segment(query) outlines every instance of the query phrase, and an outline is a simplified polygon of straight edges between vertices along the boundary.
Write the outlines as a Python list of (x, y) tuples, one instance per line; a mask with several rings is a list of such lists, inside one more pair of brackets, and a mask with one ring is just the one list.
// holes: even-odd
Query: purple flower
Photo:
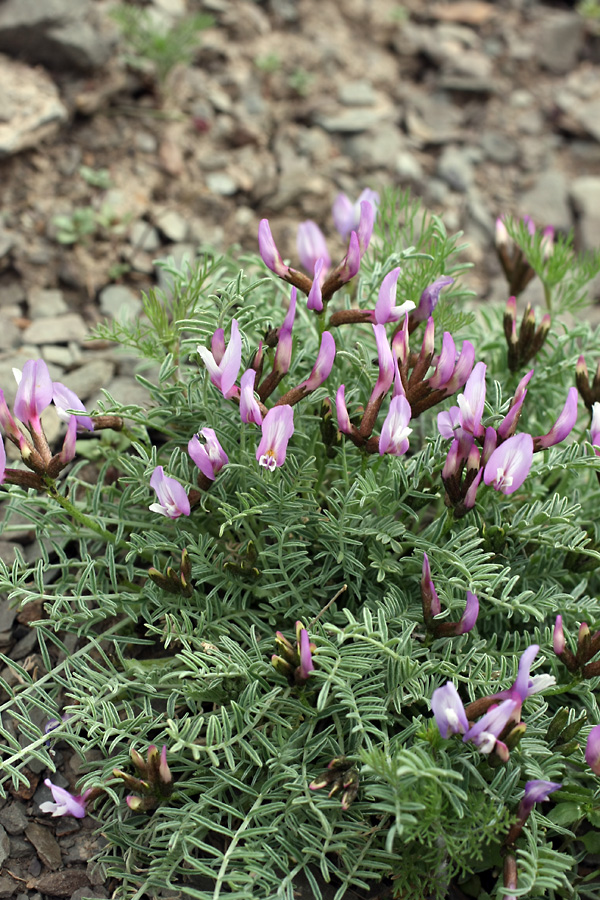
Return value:
[(459, 733), (464, 734), (468, 731), (469, 725), (463, 704), (453, 683), (448, 681), (445, 686), (435, 689), (431, 701), (431, 706), (434, 717), (442, 738), (446, 739), (451, 735)]
[(453, 373), (449, 381), (442, 385), (445, 396), (450, 396), (463, 386), (466, 383), (472, 372), (475, 358), (475, 350), (473, 344), (465, 339), (462, 345), (460, 356), (456, 362)]
[(380, 455), (387, 453), (398, 456), (403, 455), (408, 450), (409, 444), (408, 437), (412, 431), (408, 426), (411, 416), (411, 406), (405, 397), (400, 394), (391, 398), (389, 412), (383, 424), (379, 444), (379, 451)]
[[(209, 428), (205, 428), (191, 438), (188, 444), (188, 453), (193, 461), (204, 475), (211, 480), (215, 480), (217, 474), (229, 461), (228, 457), (221, 445), (213, 429)], [(204, 438), (206, 443), (201, 445), (199, 438), (201, 436)]]
[(336, 351), (335, 340), (329, 331), (324, 331), (321, 338), (321, 343), (317, 359), (308, 379), (299, 385), (307, 392), (316, 390), (329, 376), (333, 367)]
[(321, 287), (322, 281), (321, 277), (323, 272), (325, 260), (320, 258), (315, 261), (313, 272), (313, 282), (307, 297), (307, 309), (314, 310), (318, 313), (323, 311), (323, 304)]
[(553, 648), (556, 655), (559, 656), (565, 651), (566, 643), (561, 615), (557, 615), (553, 632)]
[(437, 616), (441, 611), (441, 604), (433, 583), (428, 556), (424, 552), (421, 583), (421, 591), (424, 609), (427, 618)]
[[(230, 342), (218, 363), (212, 352), (199, 344), (197, 349), (204, 362), (209, 374), (211, 382), (220, 390), (225, 398), (231, 398), (237, 392), (234, 388), (241, 364), (242, 343), (237, 320), (232, 318)], [(220, 340), (216, 343), (220, 346)]]
[(348, 434), (352, 434), (352, 427), (346, 405), (345, 400), (345, 385), (340, 385), (336, 394), (336, 411), (338, 426), (339, 430), (343, 433)]
[(278, 342), (273, 365), (273, 371), (282, 376), (288, 372), (291, 360), (292, 352), (292, 332), (295, 315), (297, 298), (297, 289), (294, 287), (291, 292), (290, 299), (290, 304), (279, 333)]
[(518, 817), (523, 821), (529, 816), (535, 804), (539, 802), (545, 802), (548, 798), (550, 794), (562, 788), (562, 784), (541, 780), (532, 780), (525, 783), (524, 796), (519, 806)]
[(590, 430), (591, 432), (591, 442), (594, 446), (595, 454), (600, 456), (600, 402), (595, 402), (592, 406), (592, 417)]
[(520, 488), (530, 471), (533, 458), (533, 439), (529, 434), (523, 433), (511, 437), (494, 450), (486, 464), (483, 477), (487, 485), (493, 484), (494, 489), (507, 495), (511, 494)]
[(79, 416), (71, 415), (67, 430), (59, 456), (62, 466), (66, 466), (75, 456), (76, 450), (76, 443), (78, 420)]
[(4, 482), (5, 478), (6, 468), (6, 453), (4, 444), (1, 434), (0, 436), (0, 485)]
[(479, 611), (479, 602), (477, 596), (473, 593), (467, 590), (467, 600), (464, 612), (456, 627), (456, 634), (461, 635), (469, 632), (474, 626), (477, 620)]
[(530, 671), (533, 661), (539, 650), (539, 645), (531, 644), (522, 654), (519, 662), (517, 678), (510, 688), (492, 695), (497, 699), (514, 699), (520, 706), (526, 698), (545, 689), (555, 683), (554, 676), (543, 674), (536, 676), (531, 676)]
[(457, 403), (460, 410), (460, 419), (462, 428), (476, 437), (482, 436), (484, 431), (481, 421), (484, 409), (486, 390), (485, 380), (486, 366), (483, 362), (479, 362), (475, 366), (466, 383), (464, 393), (457, 396)]
[(337, 271), (339, 279), (341, 283), (347, 283), (359, 271), (362, 254), (358, 236), (354, 230), (351, 234), (348, 250)]
[(453, 440), (457, 435), (459, 429), (461, 429), (460, 418), (460, 409), (456, 406), (452, 406), (449, 411), (439, 412), (437, 419), (438, 431), (443, 438)]
[(395, 267), (383, 280), (378, 294), (378, 298), (373, 315), (373, 321), (377, 324), (385, 324), (399, 320), (410, 310), (414, 309), (415, 305), (412, 301), (406, 301), (399, 306), (395, 306), (397, 283), (401, 271), (401, 267)]
[[(53, 382), (53, 394), (52, 398), (59, 417), (64, 422), (69, 423), (73, 414), (76, 420), (78, 429), (82, 428), (93, 432), (94, 428), (92, 418), (88, 415), (84, 405), (77, 395), (70, 389), (63, 384), (58, 382)], [(84, 415), (66, 413), (68, 409), (81, 411)]]
[(553, 426), (547, 434), (541, 437), (535, 439), (536, 449), (546, 449), (564, 440), (570, 433), (574, 427), (577, 419), (577, 404), (578, 392), (576, 386), (569, 389), (567, 400), (564, 407)]
[(394, 380), (394, 360), (384, 325), (378, 324), (373, 326), (378, 354), (379, 372), (379, 376), (374, 388), (369, 402), (370, 404), (382, 398), (387, 392)]
[(595, 774), (600, 775), (600, 724), (593, 727), (589, 734), (586, 745), (585, 756), (586, 761)]
[(361, 203), (365, 201), (370, 203), (375, 211), (377, 210), (380, 200), (379, 194), (369, 188), (365, 188), (361, 193), (357, 201), (354, 203), (343, 193), (338, 194), (334, 202), (332, 210), (334, 222), (336, 228), (344, 241), (350, 233), (358, 228), (360, 222), (361, 212)]
[(527, 386), (534, 372), (533, 368), (522, 378), (518, 385), (508, 413), (498, 427), (498, 434), (503, 440), (511, 436), (516, 428), (517, 423), (527, 392)]
[(429, 318), (437, 305), (441, 291), (447, 285), (454, 283), (454, 279), (448, 276), (442, 276), (424, 290), (421, 295), (417, 309), (413, 313), (411, 317), (413, 321), (423, 321)]
[(18, 386), (13, 407), (14, 414), (22, 422), (31, 426), (33, 430), (37, 431), (41, 430), (40, 415), (50, 404), (53, 398), (53, 384), (46, 363), (41, 359), (29, 360), (24, 364), (22, 372), (17, 369), (12, 369)]
[(375, 216), (375, 209), (371, 203), (364, 200), (360, 202), (360, 217), (358, 227), (356, 233), (360, 250), (360, 257), (362, 258), (368, 248), (373, 231)]
[(86, 814), (86, 803), (92, 790), (87, 790), (81, 795), (73, 795), (68, 791), (52, 783), (49, 779), (45, 779), (44, 784), (51, 790), (54, 802), (48, 801), (41, 803), (39, 806), (40, 811), (44, 813), (51, 813), (53, 817), (69, 815), (78, 818), (83, 818)]
[(435, 364), (435, 372), (428, 380), (429, 386), (433, 389), (443, 388), (453, 375), (456, 363), (456, 352), (455, 343), (450, 333), (444, 331), (443, 338), (442, 349), (436, 362), (432, 360), (432, 364)]
[(275, 406), (269, 410), (262, 423), (262, 437), (256, 452), (256, 458), (259, 464), (271, 471), (280, 466), (285, 462), (288, 443), (294, 431), (293, 416), (293, 409), (290, 405)]
[(150, 486), (155, 490), (159, 502), (150, 505), (149, 509), (164, 516), (174, 519), (182, 515), (189, 516), (191, 511), (189, 501), (184, 488), (176, 479), (165, 476), (163, 466), (157, 466), (154, 470), (150, 480)]
[(308, 631), (303, 627), (301, 622), (296, 622), (297, 643), (300, 661), (298, 677), (302, 682), (308, 680), (310, 674), (315, 668), (312, 658), (310, 641)]
[(259, 225), (258, 236), (259, 252), (261, 257), (269, 269), (283, 279), (288, 275), (289, 267), (284, 264), (280, 254), (273, 239), (269, 223), (267, 219), (262, 219)]
[(262, 414), (254, 393), (256, 374), (255, 369), (248, 369), (242, 376), (240, 383), (240, 413), (242, 422), (247, 423), (251, 422), (260, 426), (262, 423)]
[(498, 746), (502, 756), (506, 750), (505, 746), (498, 740), (499, 736), (508, 724), (519, 705), (516, 700), (507, 699), (497, 706), (493, 706), (480, 720), (467, 731), (463, 738), (464, 742), (472, 741), (480, 752), (487, 755), (493, 751)]
[(310, 219), (298, 225), (297, 238), (297, 250), (300, 261), (304, 269), (308, 271), (314, 271), (317, 261), (322, 261), (319, 272), (319, 277), (322, 281), (331, 264), (331, 259), (329, 255), (324, 235), (317, 224)]

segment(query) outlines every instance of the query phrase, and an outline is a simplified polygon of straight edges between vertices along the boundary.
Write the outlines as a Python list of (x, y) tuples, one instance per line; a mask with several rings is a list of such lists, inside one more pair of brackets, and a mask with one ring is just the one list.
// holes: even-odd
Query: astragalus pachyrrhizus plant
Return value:
[[(396, 898), (599, 897), (600, 716), (595, 693), (600, 675), (599, 526), (600, 388), (585, 367), (600, 360), (600, 340), (585, 318), (586, 284), (600, 268), (599, 258), (577, 258), (568, 240), (524, 223), (501, 220), (497, 243), (513, 293), (540, 278), (550, 312), (538, 324), (528, 308), (518, 326), (516, 300), (500, 308), (478, 304), (463, 287), (460, 241), (410, 199), (365, 191), (357, 203), (339, 197), (333, 211), (341, 237), (329, 247), (315, 222), (299, 223), (297, 262), (285, 262), (266, 219), (259, 224), (259, 255), (240, 260), (210, 257), (174, 277), (172, 297), (152, 292), (144, 298), (145, 316), (132, 325), (106, 324), (98, 332), (133, 349), (154, 367), (139, 379), (150, 392), (148, 408), (118, 405), (107, 395), (100, 413), (86, 411), (68, 387), (53, 383), (42, 360), (26, 363), (12, 411), (0, 402), (0, 424), (22, 459), (12, 468), (0, 457), (6, 503), (34, 523), (39, 536), (39, 558), (0, 569), (1, 585), (19, 605), (42, 599), (45, 613), (37, 628), (41, 663), (34, 678), (25, 666), (3, 705), (4, 775), (18, 784), (32, 759), (44, 765), (54, 801), (42, 803), (42, 813), (94, 817), (109, 843), (102, 857), (120, 898), (141, 898), (171, 887), (192, 898), (293, 898), (299, 886), (314, 896), (361, 897), (376, 886)], [(52, 780), (59, 743), (91, 759), (80, 784), (57, 788)], [(39, 416), (52, 402), (68, 426), (61, 448), (49, 448)]]

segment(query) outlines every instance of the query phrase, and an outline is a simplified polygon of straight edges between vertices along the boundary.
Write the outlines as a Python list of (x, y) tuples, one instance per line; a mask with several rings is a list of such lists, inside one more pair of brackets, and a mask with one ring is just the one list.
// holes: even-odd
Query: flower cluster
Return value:
[(586, 622), (582, 622), (579, 628), (577, 642), (577, 648), (574, 654), (567, 644), (562, 623), (562, 615), (558, 614), (556, 618), (553, 635), (553, 647), (556, 654), (570, 672), (576, 673), (585, 678), (592, 678), (600, 675), (600, 661), (590, 662), (600, 650), (600, 630), (592, 634)]
[[(31, 472), (6, 467), (6, 451), (0, 434), (0, 483), (7, 482), (40, 489), (44, 487), (44, 477), (55, 478), (74, 458), (77, 432), (108, 427), (118, 429), (122, 427), (122, 420), (115, 416), (98, 416), (92, 419), (76, 394), (62, 383), (52, 381), (47, 365), (42, 359), (30, 359), (24, 365), (23, 370), (13, 369), (17, 385), (12, 417), (3, 393), (0, 389), (0, 423), (6, 436), (18, 449), (22, 459)], [(67, 431), (60, 452), (52, 454), (40, 417), (52, 403), (55, 407), (59, 418), (67, 424)], [(27, 429), (28, 437), (21, 429)]]
[[(535, 276), (535, 271), (528, 261), (524, 253), (510, 237), (505, 222), (505, 216), (500, 216), (496, 222), (495, 244), (496, 250), (508, 284), (510, 295), (517, 296), (522, 293)], [(552, 253), (554, 248), (554, 229), (551, 225), (542, 231), (542, 246), (545, 257), (549, 257)], [(525, 226), (530, 237), (534, 236), (536, 231), (535, 224), (529, 216), (524, 216), (521, 221)]]
[(464, 742), (472, 742), (482, 754), (489, 755), (493, 750), (501, 762), (507, 762), (510, 750), (518, 743), (525, 731), (526, 725), (521, 720), (521, 707), (526, 698), (551, 686), (555, 681), (553, 676), (543, 675), (530, 677), (530, 669), (540, 646), (533, 644), (526, 649), (520, 659), (517, 678), (510, 688), (477, 700), (465, 708), (454, 684), (450, 681), (433, 692), (431, 706), (441, 736), (446, 739), (454, 734), (462, 733)]
[(291, 684), (303, 685), (307, 682), (311, 673), (315, 667), (313, 662), (312, 655), (316, 649), (316, 645), (311, 642), (307, 631), (302, 622), (296, 621), (296, 643), (295, 648), (280, 631), (276, 632), (276, 641), (277, 653), (272, 656), (271, 663), (278, 672), (286, 677)]
[(441, 637), (466, 634), (475, 626), (479, 612), (479, 602), (477, 596), (468, 590), (466, 604), (463, 614), (458, 622), (436, 621), (436, 617), (441, 613), (441, 604), (432, 579), (428, 556), (425, 552), (422, 572), (421, 587), (422, 605), (425, 624), (428, 630), (436, 637)]
[(359, 774), (355, 765), (348, 761), (346, 757), (342, 756), (331, 760), (326, 770), (309, 784), (309, 790), (318, 790), (325, 787), (329, 788), (328, 798), (330, 798), (341, 791), (341, 807), (343, 811), (347, 811), (359, 792)]
[(131, 759), (140, 776), (138, 779), (118, 769), (113, 769), (113, 775), (123, 781), (128, 788), (141, 796), (130, 795), (126, 797), (127, 806), (134, 811), (150, 810), (154, 809), (171, 796), (173, 789), (173, 777), (167, 762), (166, 744), (159, 753), (156, 746), (152, 745), (148, 748), (146, 761), (133, 747), (130, 751)]
[(512, 494), (521, 487), (531, 468), (534, 452), (549, 448), (565, 439), (573, 429), (577, 418), (577, 388), (569, 389), (565, 406), (550, 430), (544, 436), (534, 437), (526, 433), (515, 434), (533, 370), (527, 373), (517, 387), (508, 412), (497, 428), (483, 426), (482, 422), (486, 393), (485, 375), (487, 366), (480, 361), (475, 366), (466, 384), (464, 393), (457, 397), (458, 405), (438, 415), (438, 428), (441, 436), (452, 441), (442, 473), (447, 505), (452, 506), (457, 516), (463, 515), (474, 506), (477, 490), (481, 481), (504, 494)]

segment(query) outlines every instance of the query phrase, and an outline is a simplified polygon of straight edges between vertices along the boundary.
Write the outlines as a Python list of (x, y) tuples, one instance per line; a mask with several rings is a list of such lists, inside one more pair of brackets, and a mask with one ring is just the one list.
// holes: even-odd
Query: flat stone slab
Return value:
[(55, 85), (45, 72), (39, 68), (31, 68), (21, 63), (0, 55), (0, 82), (2, 86), (0, 97), (0, 157), (12, 155), (30, 147), (37, 147), (41, 141), (55, 134), (68, 117), (67, 109), (61, 101)]

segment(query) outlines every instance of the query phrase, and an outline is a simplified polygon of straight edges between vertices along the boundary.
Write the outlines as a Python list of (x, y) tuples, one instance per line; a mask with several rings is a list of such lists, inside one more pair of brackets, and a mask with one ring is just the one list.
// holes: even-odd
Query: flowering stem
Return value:
[(83, 513), (69, 500), (59, 492), (54, 481), (46, 476), (44, 480), (46, 490), (49, 496), (53, 499), (74, 519), (82, 525), (88, 528), (106, 540), (113, 544), (117, 543), (116, 535), (108, 531), (95, 521)]

